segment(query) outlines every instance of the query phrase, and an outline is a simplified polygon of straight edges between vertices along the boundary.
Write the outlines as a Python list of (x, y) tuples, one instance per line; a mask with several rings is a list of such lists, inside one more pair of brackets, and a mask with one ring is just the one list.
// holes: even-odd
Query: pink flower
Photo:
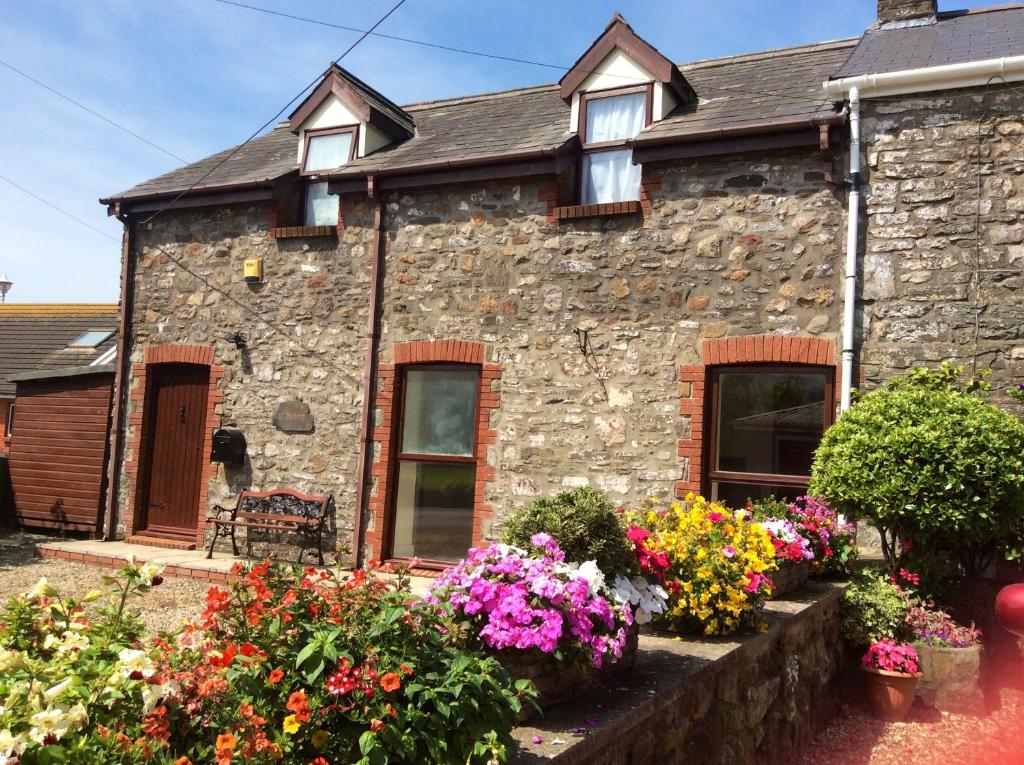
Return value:
[(736, 551), (734, 546), (730, 544), (722, 549), (722, 554), (727, 558), (732, 558), (736, 555)]
[(713, 523), (716, 524), (720, 522), (725, 518), (724, 514), (717, 511), (712, 511), (707, 514), (707, 519)]

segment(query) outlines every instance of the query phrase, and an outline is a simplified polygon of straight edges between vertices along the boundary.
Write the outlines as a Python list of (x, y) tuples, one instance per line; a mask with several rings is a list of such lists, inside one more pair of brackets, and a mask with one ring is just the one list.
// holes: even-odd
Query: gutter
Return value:
[(362, 384), (363, 402), (360, 427), (355, 514), (354, 522), (353, 569), (362, 566), (362, 546), (363, 518), (367, 508), (367, 471), (372, 462), (373, 440), (371, 436), (371, 414), (374, 408), (374, 382), (376, 378), (377, 358), (380, 330), (380, 302), (381, 280), (385, 255), (384, 222), (385, 202), (383, 196), (375, 192), (373, 175), (367, 177), (366, 195), (372, 200), (376, 195), (377, 204), (374, 211), (373, 243), (372, 247), (373, 257), (368, 305), (366, 357)]
[(842, 113), (824, 114), (819, 113), (773, 120), (762, 120), (735, 127), (709, 129), (682, 134), (657, 133), (645, 138), (643, 134), (625, 143), (635, 149), (672, 144), (677, 144), (742, 136), (771, 134), (791, 131), (809, 127), (816, 128), (841, 124), (843, 120)]
[(121, 436), (121, 427), (127, 395), (125, 388), (128, 377), (129, 361), (127, 350), (128, 344), (127, 339), (130, 326), (133, 303), (135, 260), (133, 253), (132, 225), (127, 215), (117, 215), (124, 227), (122, 245), (121, 282), (121, 295), (114, 382), (112, 394), (111, 421), (107, 470), (106, 505), (103, 522), (103, 541), (109, 541), (115, 537), (114, 515), (119, 493), (120, 467), (123, 450), (123, 440)]
[(827, 94), (837, 100), (842, 100), (852, 88), (857, 88), (862, 99), (894, 95), (899, 95), (986, 85), (994, 78), (1002, 78), (1008, 81), (1024, 79), (1024, 55), (877, 74), (868, 74), (827, 81), (822, 85)]

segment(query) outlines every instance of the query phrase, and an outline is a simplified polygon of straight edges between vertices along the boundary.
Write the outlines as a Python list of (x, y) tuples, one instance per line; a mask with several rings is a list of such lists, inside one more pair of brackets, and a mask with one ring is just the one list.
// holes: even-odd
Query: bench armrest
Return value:
[(223, 514), (228, 513), (229, 519), (234, 520), (236, 508), (228, 508), (218, 505), (213, 505), (212, 512), (208, 515), (208, 519), (220, 518)]

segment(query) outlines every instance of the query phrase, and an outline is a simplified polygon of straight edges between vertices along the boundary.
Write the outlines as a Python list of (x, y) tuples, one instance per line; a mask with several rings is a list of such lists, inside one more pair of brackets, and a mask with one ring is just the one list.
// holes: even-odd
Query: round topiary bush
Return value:
[(539, 498), (507, 520), (502, 541), (529, 550), (532, 536), (543, 531), (551, 536), (565, 554), (565, 561), (580, 563), (595, 560), (610, 582), (618, 573), (628, 577), (639, 572), (632, 544), (627, 539), (623, 516), (603, 492), (589, 487), (581, 487), (549, 497)]
[(974, 575), (986, 566), (996, 551), (1015, 548), (1024, 536), (1024, 424), (1017, 417), (981, 400), (973, 391), (980, 389), (976, 382), (961, 387), (955, 383), (960, 370), (947, 364), (938, 370), (917, 370), (865, 395), (827, 431), (815, 455), (809, 493), (826, 496), (836, 509), (871, 523), (880, 532), (887, 565), (895, 571), (902, 550), (911, 546), (957, 554), (965, 573)]

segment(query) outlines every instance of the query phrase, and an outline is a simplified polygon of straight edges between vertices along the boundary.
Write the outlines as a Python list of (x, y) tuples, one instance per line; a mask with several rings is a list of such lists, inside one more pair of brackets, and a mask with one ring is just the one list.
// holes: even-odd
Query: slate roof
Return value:
[(1024, 3), (971, 10), (938, 13), (937, 22), (924, 25), (868, 29), (847, 62), (834, 74), (836, 78), (897, 71), (1022, 55), (1024, 51)]
[[(0, 397), (14, 397), (16, 384), (8, 381), (9, 376), (48, 369), (87, 366), (116, 344), (119, 313), (117, 305), (99, 304), (0, 304)], [(68, 344), (87, 331), (102, 329), (114, 331), (113, 335), (95, 348), (68, 348)]]

